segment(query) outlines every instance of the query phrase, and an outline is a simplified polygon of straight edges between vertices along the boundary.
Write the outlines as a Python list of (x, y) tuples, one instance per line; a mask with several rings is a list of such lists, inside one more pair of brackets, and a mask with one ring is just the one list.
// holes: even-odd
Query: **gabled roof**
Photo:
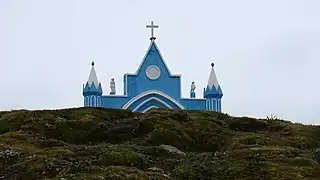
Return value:
[(155, 41), (156, 40), (151, 38), (151, 41), (147, 51), (143, 59), (135, 73), (136, 76), (139, 72), (142, 66), (146, 60), (148, 55), (149, 55), (155, 52), (156, 53), (159, 55), (160, 59), (164, 65), (170, 76), (176, 76), (180, 77), (180, 75), (175, 75), (171, 74), (171, 73), (166, 63), (165, 62), (163, 57), (160, 51), (159, 50), (159, 49), (155, 42)]

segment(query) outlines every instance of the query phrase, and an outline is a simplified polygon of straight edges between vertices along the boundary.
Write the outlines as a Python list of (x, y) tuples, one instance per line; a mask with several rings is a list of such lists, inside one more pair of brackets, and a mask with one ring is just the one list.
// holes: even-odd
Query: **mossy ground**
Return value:
[[(206, 179), (221, 180), (260, 179), (295, 180), (308, 179), (313, 180), (320, 179), (320, 153), (319, 149), (320, 141), (320, 126), (309, 126), (276, 119), (256, 119), (245, 117), (231, 117), (225, 114), (211, 112), (167, 110), (162, 109), (154, 110), (144, 114), (121, 110), (93, 108), (78, 108), (74, 109), (39, 111), (29, 111), (25, 110), (0, 112), (0, 179), (110, 179)], [(161, 148), (162, 144), (171, 145), (186, 153), (186, 155), (173, 154)], [(151, 170), (152, 167), (156, 167), (159, 171)]]

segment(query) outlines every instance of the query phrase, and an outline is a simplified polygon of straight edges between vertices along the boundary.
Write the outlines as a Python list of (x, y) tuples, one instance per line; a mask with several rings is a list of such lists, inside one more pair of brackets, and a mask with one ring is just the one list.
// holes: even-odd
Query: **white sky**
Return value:
[(272, 114), (295, 122), (320, 124), (320, 68), (320, 0), (314, 0), (200, 0), (196, 1), (186, 0), (163, 0), (159, 1), (141, 0), (50, 0), (1, 0), (0, 5), (0, 75), (1, 79), (0, 98), (0, 110), (19, 109), (50, 109), (82, 106), (82, 84), (86, 82), (89, 74), (91, 60), (95, 61), (98, 78), (102, 83), (104, 94), (109, 93), (109, 82), (112, 77), (116, 78), (117, 92), (122, 93), (122, 78), (124, 73), (132, 73), (136, 71), (149, 45), (150, 30), (144, 27), (152, 20), (161, 27), (155, 31), (156, 41), (172, 74), (182, 74), (183, 96), (188, 97), (191, 82), (195, 80), (197, 87), (197, 97), (203, 97), (203, 88), (207, 82), (210, 70), (210, 63), (214, 62), (217, 75), (224, 92), (223, 102), (223, 111), (234, 116), (266, 117)]

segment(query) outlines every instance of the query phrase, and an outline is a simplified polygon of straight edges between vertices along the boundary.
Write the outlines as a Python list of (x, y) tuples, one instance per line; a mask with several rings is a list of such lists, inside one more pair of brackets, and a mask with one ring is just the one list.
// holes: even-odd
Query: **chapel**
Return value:
[(190, 93), (189, 97), (182, 97), (181, 88), (181, 75), (175, 75), (171, 73), (161, 54), (154, 37), (154, 29), (160, 27), (154, 24), (153, 20), (150, 25), (145, 26), (151, 29), (151, 33), (150, 44), (142, 61), (135, 73), (128, 73), (124, 74), (123, 79), (124, 87), (123, 94), (117, 94), (115, 79), (111, 77), (110, 86), (110, 92), (104, 95), (102, 89), (102, 84), (98, 80), (95, 68), (95, 63), (91, 62), (91, 69), (88, 80), (83, 86), (84, 107), (99, 107), (121, 109), (127, 109), (139, 112), (146, 112), (153, 108), (187, 109), (212, 111), (221, 112), (221, 100), (223, 96), (222, 90), (218, 82), (214, 68), (214, 63), (211, 63), (211, 70), (207, 84), (203, 87), (203, 97), (196, 97), (195, 88), (196, 90), (195, 82), (191, 82)]

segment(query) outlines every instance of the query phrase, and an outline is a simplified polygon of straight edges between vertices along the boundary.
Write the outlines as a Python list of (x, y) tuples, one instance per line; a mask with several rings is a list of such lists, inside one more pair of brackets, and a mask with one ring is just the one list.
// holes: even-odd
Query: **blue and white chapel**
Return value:
[(87, 82), (83, 86), (84, 107), (98, 107), (122, 109), (127, 109), (139, 112), (146, 112), (153, 108), (187, 109), (192, 110), (201, 110), (221, 112), (221, 101), (223, 94), (215, 73), (214, 66), (212, 62), (208, 83), (204, 88), (203, 94), (203, 98), (197, 98), (195, 91), (196, 86), (194, 82), (191, 83), (190, 93), (190, 97), (181, 97), (181, 75), (173, 75), (168, 68), (155, 42), (156, 39), (153, 34), (154, 28), (158, 28), (160, 26), (154, 25), (152, 20), (151, 25), (147, 25), (147, 28), (151, 28), (151, 41), (148, 49), (140, 65), (135, 73), (125, 73), (123, 79), (124, 87), (124, 91), (123, 95), (117, 94), (115, 89), (115, 81), (112, 77), (110, 84), (110, 91), (108, 95), (103, 95), (102, 86), (98, 80), (94, 66), (94, 62), (91, 63), (91, 71)]

